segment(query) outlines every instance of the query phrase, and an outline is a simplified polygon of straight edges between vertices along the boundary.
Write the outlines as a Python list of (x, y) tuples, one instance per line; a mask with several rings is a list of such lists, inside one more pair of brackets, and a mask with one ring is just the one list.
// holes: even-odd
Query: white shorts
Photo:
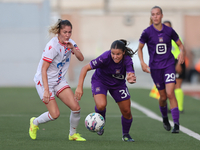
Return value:
[[(57, 85), (53, 86), (49, 86), (50, 98), (50, 100), (55, 100), (55, 94), (58, 98), (58, 96), (64, 89), (69, 88), (70, 88), (70, 87), (66, 81), (64, 80), (63, 80)], [(39, 96), (42, 101), (44, 102), (43, 100), (44, 88), (41, 82), (39, 81), (37, 81), (35, 85)]]

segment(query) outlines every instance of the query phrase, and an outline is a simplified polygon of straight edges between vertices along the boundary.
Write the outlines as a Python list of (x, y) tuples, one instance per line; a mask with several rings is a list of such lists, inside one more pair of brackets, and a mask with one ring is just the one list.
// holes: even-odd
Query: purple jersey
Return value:
[(176, 43), (179, 39), (179, 38), (177, 34), (171, 27), (167, 27), (166, 25), (162, 24), (162, 28), (163, 27), (161, 31), (159, 31), (156, 29), (155, 29), (153, 25), (150, 26), (144, 30), (141, 36), (139, 41), (144, 44), (147, 43), (148, 50), (150, 58), (149, 61), (149, 67), (152, 69), (160, 69), (165, 68), (175, 63), (173, 55), (171, 52), (172, 45), (171, 44), (171, 40), (174, 40)]
[(124, 84), (125, 82), (126, 73), (128, 72), (132, 72), (134, 73), (133, 63), (131, 57), (126, 55), (125, 54), (123, 58), (119, 63), (115, 63), (112, 58), (111, 55), (111, 50), (105, 52), (104, 53), (95, 59), (90, 62), (90, 65), (92, 69), (96, 69), (92, 77), (92, 81), (99, 81), (105, 85), (108, 86), (116, 86)]

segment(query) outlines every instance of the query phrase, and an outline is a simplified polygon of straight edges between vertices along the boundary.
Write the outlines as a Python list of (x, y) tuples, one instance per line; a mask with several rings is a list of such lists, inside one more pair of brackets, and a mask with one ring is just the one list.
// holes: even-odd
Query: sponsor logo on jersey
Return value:
[(122, 80), (124, 79), (124, 75), (118, 74), (112, 74), (112, 77)]
[(57, 68), (62, 67), (63, 67), (64, 63), (61, 62), (57, 64)]
[(57, 68), (62, 67), (66, 64), (64, 63), (67, 62), (69, 62), (69, 58), (65, 59), (67, 60), (63, 60), (64, 62), (61, 62), (57, 64)]

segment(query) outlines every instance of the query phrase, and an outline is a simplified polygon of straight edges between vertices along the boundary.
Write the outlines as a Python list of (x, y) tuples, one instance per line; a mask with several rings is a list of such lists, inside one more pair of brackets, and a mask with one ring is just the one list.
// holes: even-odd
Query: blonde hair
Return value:
[(65, 26), (70, 26), (72, 29), (72, 25), (70, 21), (69, 20), (65, 20), (59, 19), (58, 20), (54, 25), (50, 26), (49, 30), (49, 34), (56, 34), (54, 35), (59, 34), (60, 30), (61, 29)]

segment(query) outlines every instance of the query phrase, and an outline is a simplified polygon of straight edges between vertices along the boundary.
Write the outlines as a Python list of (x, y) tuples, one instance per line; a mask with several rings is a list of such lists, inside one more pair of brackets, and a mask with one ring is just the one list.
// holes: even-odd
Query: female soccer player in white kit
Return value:
[(39, 129), (38, 125), (42, 123), (46, 123), (46, 122), (55, 120), (59, 117), (60, 113), (57, 103), (55, 99), (55, 95), (66, 105), (71, 109), (70, 120), (70, 127), (69, 140), (82, 141), (87, 141), (82, 137), (81, 137), (79, 133), (76, 133), (76, 129), (78, 125), (80, 118), (80, 107), (78, 101), (74, 98), (74, 94), (66, 81), (65, 76), (69, 66), (71, 55), (71, 53), (75, 55), (79, 61), (83, 61), (84, 57), (74, 41), (70, 39), (72, 32), (72, 24), (67, 20), (63, 20), (59, 19), (57, 23), (49, 28), (49, 32), (57, 35), (50, 40), (47, 44), (43, 52), (42, 57), (39, 63), (34, 79), (36, 86), (37, 91), (41, 99), (47, 107), (48, 111), (35, 118), (35, 117), (30, 118), (30, 123), (29, 134), (32, 139), (36, 139), (37, 131)]

